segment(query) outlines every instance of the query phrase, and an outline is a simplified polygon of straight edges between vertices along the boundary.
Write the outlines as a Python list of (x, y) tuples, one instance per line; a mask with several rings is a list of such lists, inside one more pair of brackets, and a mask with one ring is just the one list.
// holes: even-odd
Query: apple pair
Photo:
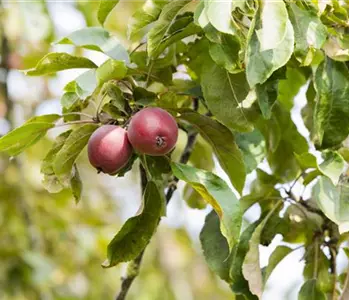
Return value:
[(174, 147), (177, 141), (178, 135), (178, 127), (174, 118), (166, 111), (160, 108), (144, 108), (132, 117), (127, 130), (119, 126), (113, 125), (103, 125), (96, 130), (91, 136), (88, 143), (88, 155), (90, 163), (98, 170), (111, 175), (115, 174), (126, 165), (132, 155), (134, 149), (137, 153), (155, 156), (160, 156), (169, 153)]

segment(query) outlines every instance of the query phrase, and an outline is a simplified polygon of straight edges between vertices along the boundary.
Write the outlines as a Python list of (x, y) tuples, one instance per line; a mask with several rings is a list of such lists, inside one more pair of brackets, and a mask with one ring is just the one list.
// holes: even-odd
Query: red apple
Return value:
[(100, 171), (112, 175), (116, 174), (120, 169), (126, 165), (130, 158), (133, 152), (132, 147), (128, 140), (126, 130), (121, 127), (113, 125), (103, 125), (96, 130), (91, 136), (88, 143), (88, 157), (91, 164), (93, 166)]
[(155, 156), (160, 156), (169, 153), (174, 147), (177, 141), (178, 135), (178, 127), (176, 121), (173, 116), (166, 111), (160, 108), (152, 108), (144, 108), (133, 116), (130, 122), (129, 127), (127, 132), (128, 138), (134, 149), (140, 153)]

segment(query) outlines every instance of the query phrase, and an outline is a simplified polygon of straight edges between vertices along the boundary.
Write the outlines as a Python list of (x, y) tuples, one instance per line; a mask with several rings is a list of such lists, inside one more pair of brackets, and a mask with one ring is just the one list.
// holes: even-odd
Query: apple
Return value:
[(114, 125), (103, 125), (96, 130), (91, 136), (88, 143), (88, 157), (90, 162), (97, 170), (114, 176), (118, 171), (126, 165), (132, 155), (133, 150), (131, 145), (128, 140), (127, 134), (124, 128)]
[(135, 114), (131, 119), (127, 132), (128, 138), (134, 149), (139, 153), (154, 156), (161, 156), (170, 152), (174, 147), (177, 141), (178, 135), (178, 126), (174, 117), (166, 111), (160, 108), (149, 107), (143, 109)]

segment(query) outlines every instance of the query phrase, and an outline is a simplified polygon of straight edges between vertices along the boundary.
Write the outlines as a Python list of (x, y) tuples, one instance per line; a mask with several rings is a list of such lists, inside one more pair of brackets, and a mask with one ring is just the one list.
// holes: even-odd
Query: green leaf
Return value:
[(198, 25), (204, 29), (205, 28), (208, 26), (213, 26), (211, 25), (206, 13), (205, 7), (205, 3), (208, 3), (204, 1), (200, 1), (197, 6), (194, 12), (194, 23)]
[(260, 118), (256, 125), (265, 137), (267, 152), (267, 158), (274, 175), (278, 177), (285, 182), (293, 180), (298, 175), (300, 170), (299, 165), (295, 157), (295, 153), (301, 154), (308, 151), (308, 144), (306, 140), (298, 131), (291, 118), (291, 114), (276, 103), (274, 106), (273, 114), (270, 120), (267, 120)]
[(254, 295), (251, 292), (247, 281), (243, 275), (242, 270), (244, 260), (247, 253), (249, 249), (249, 242), (255, 230), (259, 223), (259, 221), (253, 223), (246, 228), (243, 232), (240, 237), (239, 243), (234, 246), (233, 253), (233, 257), (230, 269), (230, 275), (232, 283), (231, 288), (234, 293), (238, 295), (245, 295), (247, 299), (252, 300), (256, 300), (259, 298)]
[(38, 76), (50, 74), (55, 73), (59, 71), (70, 69), (81, 68), (95, 68), (98, 66), (87, 58), (74, 56), (66, 53), (49, 53), (40, 60), (37, 64), (35, 68), (25, 71), (25, 74), (31, 76)]
[(310, 172), (305, 175), (303, 181), (303, 185), (306, 186), (314, 180), (320, 175), (321, 175), (321, 172), (317, 170), (314, 170)]
[(133, 91), (133, 95), (134, 99), (137, 104), (146, 105), (148, 105), (156, 101), (157, 97), (157, 95), (156, 94), (145, 89), (140, 87), (136, 87)]
[(250, 26), (250, 30), (246, 55), (245, 61), (246, 63), (246, 73), (247, 79), (251, 87), (253, 87), (257, 84), (263, 84), (272, 74), (272, 73), (286, 64), (292, 55), (294, 47), (294, 34), (292, 25), (288, 19), (286, 21), (286, 29), (284, 37), (277, 46), (272, 49), (266, 50), (261, 49), (261, 44), (258, 38), (258, 35), (269, 35), (270, 33), (264, 29), (260, 11), (256, 15), (253, 22), (256, 23)]
[(344, 169), (345, 163), (344, 159), (342, 157), (338, 152), (328, 150), (330, 151), (325, 151), (321, 154), (324, 160), (319, 166), (319, 170), (326, 176), (331, 179), (332, 183), (335, 185), (337, 185), (339, 181), (341, 175)]
[(147, 45), (149, 57), (154, 60), (160, 54), (158, 49), (166, 36), (171, 26), (175, 20), (181, 9), (191, 2), (191, 0), (179, 0), (175, 1), (172, 1), (164, 6), (158, 19), (148, 34), (148, 40)]
[(83, 187), (83, 184), (77, 167), (75, 163), (73, 169), (73, 174), (70, 181), (72, 191), (75, 201), (76, 205), (80, 201)]
[(285, 4), (283, 1), (261, 1), (261, 13), (260, 17), (261, 23), (261, 28), (256, 31), (257, 36), (260, 43), (260, 51), (263, 52), (263, 51), (276, 49), (281, 43), (284, 39), (287, 32), (287, 28), (288, 16)]
[(66, 140), (69, 136), (71, 134), (72, 130), (68, 130), (68, 131), (61, 133), (55, 140), (55, 142), (52, 147), (41, 162), (41, 172), (45, 175), (54, 175), (53, 162), (57, 154), (61, 149), (64, 145)]
[(314, 138), (317, 147), (322, 149), (336, 146), (342, 142), (349, 134), (349, 81), (348, 83), (349, 73), (345, 64), (341, 62), (337, 62), (327, 58), (318, 68), (315, 75), (315, 87), (317, 94), (317, 100), (314, 115)]
[(231, 14), (236, 8), (243, 6), (245, 1), (235, 1), (231, 0), (223, 1), (207, 0), (209, 1), (204, 1), (205, 7), (204, 12), (208, 20), (218, 31), (229, 34), (233, 34), (237, 32), (233, 27)]
[(240, 43), (237, 37), (229, 34), (223, 34), (219, 32), (215, 32), (215, 37), (219, 40), (215, 42), (210, 42), (209, 51), (211, 57), (216, 64), (221, 67), (226, 69), (229, 73), (237, 73), (242, 71), (242, 64), (239, 53), (240, 53), (241, 47)]
[[(333, 293), (333, 289), (335, 281), (335, 275), (330, 273), (329, 270), (331, 262), (328, 258), (324, 253), (320, 244), (318, 243), (311, 243), (305, 246), (305, 267), (303, 272), (303, 276), (305, 280), (309, 280), (314, 279), (314, 270), (316, 266), (317, 272), (316, 277), (317, 281), (316, 285), (319, 290), (326, 294), (329, 293)], [(338, 234), (337, 230), (333, 226), (334, 234)], [(311, 240), (311, 232), (309, 235), (309, 240)]]
[(66, 140), (69, 136), (73, 130), (69, 130), (64, 132), (57, 137), (52, 147), (41, 162), (41, 172), (44, 176), (42, 182), (46, 190), (51, 193), (55, 193), (60, 192), (63, 188), (67, 187), (67, 182), (70, 177), (70, 173), (65, 180), (60, 179), (55, 175), (53, 167), (53, 162), (57, 154), (63, 146)]
[(322, 23), (319, 18), (315, 9), (311, 8), (311, 4), (304, 9), (300, 8), (295, 1), (295, 3), (289, 3), (288, 7), (288, 11), (290, 16), (290, 20), (293, 26), (295, 35), (295, 54), (298, 59), (303, 63), (306, 57), (306, 56), (310, 49), (321, 49), (327, 37), (327, 28)]
[(292, 252), (292, 249), (286, 246), (281, 245), (277, 247), (276, 247), (269, 259), (268, 264), (265, 270), (265, 272), (263, 278), (264, 286), (268, 280), (268, 279), (275, 268), (288, 254)]
[(106, 268), (112, 267), (122, 262), (126, 262), (136, 258), (145, 248), (155, 232), (159, 222), (164, 205), (163, 200), (160, 195), (157, 187), (154, 182), (150, 181), (148, 183), (144, 193), (143, 208), (139, 214), (127, 220), (120, 230), (115, 236), (108, 246), (107, 257), (109, 258), (101, 265)]
[(280, 104), (286, 109), (290, 111), (292, 108), (294, 103), (294, 99), (299, 92), (300, 88), (306, 84), (307, 80), (306, 76), (304, 74), (301, 69), (288, 67), (286, 69), (286, 78), (280, 80), (278, 86), (278, 94), (277, 99)]
[(261, 298), (263, 290), (263, 281), (262, 272), (260, 267), (259, 252), (259, 246), (262, 232), (264, 227), (270, 218), (276, 210), (282, 203), (282, 201), (279, 201), (258, 226), (254, 232), (249, 242), (249, 249), (246, 255), (242, 269), (243, 274), (247, 281), (248, 281), (251, 293)]
[(341, 42), (339, 37), (333, 37), (331, 36), (325, 43), (323, 47), (323, 49), (326, 55), (330, 58), (336, 61), (339, 61), (344, 62), (349, 60), (349, 51), (346, 45), (341, 45)]
[(127, 69), (124, 62), (111, 59), (110, 59), (105, 62), (96, 70), (96, 74), (98, 82), (98, 85), (100, 85), (111, 79), (118, 80), (122, 79), (126, 76), (127, 72)]
[(108, 82), (103, 85), (101, 93), (103, 95), (102, 104), (107, 102), (114, 107), (120, 112), (122, 112), (126, 113), (126, 101), (123, 94), (121, 90), (115, 82)]
[(174, 176), (188, 183), (211, 205), (218, 215), (220, 219), (220, 228), (222, 233), (227, 240), (230, 251), (239, 238), (242, 218), (242, 214), (238, 200), (227, 184), (222, 179), (210, 172), (194, 168), (185, 164), (172, 163), (171, 166)]
[(213, 153), (212, 148), (208, 142), (201, 136), (199, 135), (197, 138), (190, 156), (189, 162), (195, 167), (200, 169), (204, 169), (208, 171), (212, 171), (215, 166), (215, 163), (213, 157)]
[(157, 58), (160, 54), (164, 52), (166, 48), (181, 40), (185, 38), (201, 32), (201, 28), (193, 23), (189, 23), (187, 26), (175, 32), (171, 33), (163, 39), (162, 43), (156, 48), (152, 54), (152, 58)]
[(318, 288), (317, 283), (317, 279), (310, 279), (303, 284), (301, 288), (298, 296), (298, 300), (326, 300), (327, 298), (325, 294)]
[(168, 109), (183, 107), (185, 103), (190, 103), (191, 99), (186, 95), (181, 95), (178, 93), (174, 91), (171, 91), (163, 93), (156, 98), (156, 105), (163, 108)]
[(195, 209), (203, 209), (207, 207), (207, 204), (198, 192), (196, 192), (196, 190), (192, 188), (190, 184), (185, 184), (183, 191), (182, 197), (186, 202), (189, 207)]
[(125, 48), (121, 43), (116, 37), (111, 35), (108, 31), (102, 28), (98, 27), (88, 27), (76, 31), (72, 33), (66, 37), (58, 41), (57, 44), (72, 44), (78, 47), (81, 47), (97, 51), (102, 52), (111, 58), (116, 60), (123, 61), (127, 64), (130, 62), (129, 54)]
[(156, 21), (161, 13), (162, 9), (168, 2), (167, 0), (146, 0), (143, 6), (134, 13), (129, 23), (128, 28), (128, 35), (131, 40), (134, 39), (137, 34), (144, 28), (148, 25)]
[(11, 156), (16, 156), (29, 147), (33, 145), (45, 136), (46, 132), (51, 128), (55, 127), (55, 123), (61, 116), (54, 114), (50, 115), (46, 115), (34, 117), (29, 120), (21, 126), (11, 131), (5, 135), (0, 138), (0, 152), (5, 152)]
[(316, 101), (316, 92), (314, 86), (313, 81), (311, 81), (307, 90), (306, 95), (307, 103), (302, 110), (301, 113), (306, 128), (311, 132), (311, 138), (314, 132), (313, 128), (314, 124), (314, 119), (313, 121), (315, 107)]
[(246, 173), (248, 174), (255, 170), (260, 162), (264, 159), (266, 155), (265, 146), (265, 141), (263, 136), (258, 129), (256, 129), (249, 133), (235, 133), (236, 142), (243, 154), (243, 157), (246, 168)]
[(110, 13), (118, 3), (120, 1), (118, 0), (100, 0), (99, 8), (98, 9), (97, 16), (99, 23), (103, 26), (107, 18)]
[(64, 176), (71, 173), (74, 163), (77, 157), (86, 145), (91, 135), (99, 126), (95, 124), (86, 124), (79, 127), (72, 132), (67, 139), (64, 144), (64, 145), (56, 155), (53, 164), (54, 173), (59, 177)]
[(256, 170), (257, 178), (251, 183), (250, 190), (250, 194), (243, 196), (240, 200), (240, 204), (244, 213), (248, 209), (254, 204), (258, 202), (263, 212), (268, 210), (275, 205), (276, 201), (282, 199), (279, 191), (275, 189), (275, 185), (279, 182), (279, 178), (273, 175), (270, 175), (262, 170), (257, 168)]
[(276, 101), (278, 94), (278, 81), (272, 81), (268, 82), (268, 81), (263, 84), (260, 84), (256, 85), (256, 89), (255, 89), (258, 101), (259, 106), (261, 110), (262, 114), (265, 119), (271, 119), (272, 109)]
[[(77, 97), (78, 97), (83, 100), (84, 100), (88, 97), (93, 93), (97, 86), (96, 71), (95, 69), (92, 69), (85, 72), (80, 75), (74, 80), (68, 83), (64, 88), (65, 91), (69, 93), (75, 93)], [(69, 107), (69, 103), (74, 104), (70, 102), (69, 101), (75, 100), (74, 99), (74, 97), (69, 94), (67, 94), (69, 95), (64, 97), (70, 97), (67, 99), (63, 99), (63, 101), (68, 101), (68, 103)], [(61, 101), (62, 103), (62, 98)]]
[(295, 68), (287, 67), (286, 74), (286, 78), (279, 81), (278, 88), (278, 94), (277, 99), (280, 104), (286, 109), (290, 111), (293, 107), (294, 103), (294, 99), (299, 92), (301, 87), (303, 87), (306, 83), (306, 78), (302, 72), (299, 68)]
[(232, 74), (228, 73), (228, 71), (218, 66), (211, 60), (207, 60), (202, 67), (201, 76), (201, 85), (204, 97), (210, 110), (216, 118), (231, 130), (244, 131), (250, 131), (253, 129), (253, 125), (247, 120), (243, 107), (241, 107), (241, 102), (245, 99), (249, 92), (249, 87), (244, 73)]
[(309, 168), (313, 168), (317, 169), (318, 167), (317, 161), (315, 156), (313, 154), (306, 152), (305, 153), (299, 154), (295, 153), (295, 156), (300, 166), (303, 170), (305, 170)]
[(216, 273), (219, 277), (229, 283), (231, 282), (230, 275), (230, 266), (232, 257), (230, 254), (229, 247), (226, 239), (220, 231), (220, 221), (219, 217), (215, 211), (211, 211), (206, 217), (204, 225), (200, 234), (200, 239), (203, 251), (204, 256), (207, 263), (212, 272)]
[(210, 118), (191, 111), (182, 110), (179, 117), (180, 119), (188, 122), (194, 126), (205, 140), (211, 145), (223, 170), (227, 173), (231, 182), (238, 192), (241, 192), (244, 186), (246, 174), (245, 167), (242, 155), (235, 142), (233, 134), (226, 127)]
[(61, 100), (60, 102), (62, 107), (69, 110), (71, 108), (80, 100), (80, 97), (74, 92), (67, 92), (62, 95)]
[(344, 193), (342, 199), (340, 194), (341, 190), (335, 187), (329, 178), (321, 176), (316, 184), (313, 189), (313, 196), (316, 200), (319, 207), (327, 217), (339, 226), (339, 230), (341, 233), (345, 232), (349, 230), (349, 217), (348, 219), (349, 212), (348, 208), (349, 208), (346, 204), (347, 200)]

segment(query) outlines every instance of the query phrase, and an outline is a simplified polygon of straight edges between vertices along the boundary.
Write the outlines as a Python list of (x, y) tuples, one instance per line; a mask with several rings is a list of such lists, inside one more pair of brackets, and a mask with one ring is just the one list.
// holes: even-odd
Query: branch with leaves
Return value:
[[(126, 299), (127, 294), (134, 280), (138, 275), (142, 261), (144, 255), (145, 249), (137, 256), (137, 258), (129, 263), (126, 272), (126, 276), (122, 278), (121, 289), (119, 293), (116, 298), (116, 300), (122, 300)], [(191, 154), (196, 140), (197, 132), (193, 132), (188, 135), (188, 139), (185, 147), (180, 159), (180, 163), (184, 164), (188, 163)], [(171, 181), (168, 187), (166, 194), (166, 204), (168, 204), (177, 188), (177, 182), (180, 180), (176, 177), (174, 177), (173, 181)], [(141, 179), (142, 191), (144, 192), (147, 181), (146, 173), (142, 165), (140, 171), (141, 175)]]

